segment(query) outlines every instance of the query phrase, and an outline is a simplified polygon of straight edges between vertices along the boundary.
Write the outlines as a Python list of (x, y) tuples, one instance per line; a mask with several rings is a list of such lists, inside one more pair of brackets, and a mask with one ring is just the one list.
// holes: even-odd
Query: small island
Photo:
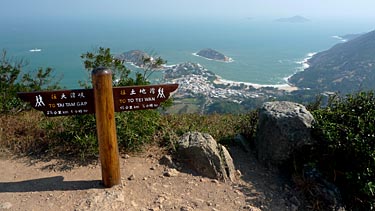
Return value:
[(210, 48), (205, 48), (207, 49), (200, 50), (199, 52), (192, 54), (198, 56), (211, 60), (226, 62), (231, 62), (234, 60), (217, 51)]
[(285, 18), (281, 18), (274, 20), (277, 22), (293, 23), (302, 23), (309, 22), (310, 20), (304, 17), (300, 16), (296, 15), (298, 16), (296, 16)]
[(119, 55), (117, 55), (117, 58), (125, 62), (130, 63), (137, 67), (143, 67), (145, 58), (146, 59), (151, 58), (148, 54), (140, 50), (132, 50), (123, 53)]

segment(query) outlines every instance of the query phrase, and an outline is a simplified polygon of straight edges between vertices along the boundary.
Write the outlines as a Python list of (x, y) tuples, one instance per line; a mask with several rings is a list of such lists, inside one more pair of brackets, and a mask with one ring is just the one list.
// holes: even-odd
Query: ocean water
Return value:
[[(0, 49), (6, 49), (10, 57), (27, 60), (29, 64), (25, 69), (32, 70), (38, 67), (52, 67), (57, 75), (63, 75), (62, 84), (68, 88), (77, 88), (79, 80), (85, 79), (87, 73), (84, 69), (80, 54), (91, 51), (100, 46), (109, 47), (113, 53), (121, 53), (129, 50), (138, 49), (159, 56), (168, 61), (168, 65), (184, 62), (197, 62), (227, 80), (263, 84), (285, 84), (285, 78), (303, 69), (301, 62), (311, 53), (325, 50), (343, 41), (334, 36), (355, 33), (359, 33), (371, 31), (374, 25), (370, 23), (330, 22), (323, 21), (294, 24), (273, 22), (272, 20), (235, 20), (219, 21), (209, 20), (201, 21), (197, 20), (185, 21), (163, 20), (111, 20), (106, 21), (90, 20), (78, 20), (72, 21), (56, 20), (2, 21), (0, 29)], [(204, 48), (213, 48), (232, 58), (234, 62), (228, 63), (213, 61), (191, 55)], [(40, 48), (41, 52), (30, 52), (30, 49)]]

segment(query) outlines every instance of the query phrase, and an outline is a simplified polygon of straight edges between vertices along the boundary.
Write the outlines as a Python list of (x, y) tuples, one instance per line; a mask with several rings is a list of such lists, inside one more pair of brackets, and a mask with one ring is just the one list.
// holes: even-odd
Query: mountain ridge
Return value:
[(362, 90), (375, 89), (375, 30), (344, 43), (340, 43), (325, 51), (318, 53), (308, 60), (309, 67), (303, 71), (295, 74), (289, 80), (290, 83), (301, 88), (305, 88), (314, 89), (322, 91), (329, 91), (345, 93), (349, 93)]

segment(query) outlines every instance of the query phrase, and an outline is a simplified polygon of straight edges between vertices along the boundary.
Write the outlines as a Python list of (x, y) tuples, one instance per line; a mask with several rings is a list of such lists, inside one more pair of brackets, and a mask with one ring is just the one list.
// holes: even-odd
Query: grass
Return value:
[[(41, 156), (55, 158), (61, 158), (65, 157), (76, 158), (80, 160), (90, 159), (79, 149), (74, 145), (72, 140), (64, 140), (64, 137), (57, 135), (67, 131), (64, 127), (64, 122), (67, 122), (67, 117), (45, 117), (41, 112), (35, 111), (27, 111), (12, 115), (0, 114), (1, 129), (0, 144), (0, 151), (7, 151), (15, 155), (28, 156)], [(249, 126), (248, 122), (254, 114), (254, 113), (239, 115), (230, 115), (232, 114), (223, 115), (215, 114), (211, 115), (189, 114), (174, 114), (162, 115), (158, 122), (159, 126), (155, 133), (148, 142), (154, 145), (162, 146), (168, 150), (174, 150), (179, 137), (185, 133), (190, 131), (194, 131), (211, 134), (218, 142), (226, 143), (230, 143), (237, 134), (241, 133), (245, 133)], [(120, 148), (121, 151), (129, 152), (129, 149)], [(250, 128), (255, 129), (255, 127)]]
[[(239, 115), (225, 114), (214, 114), (210, 115), (190, 114), (166, 115), (162, 117), (162, 130), (159, 130), (157, 135), (158, 141), (169, 147), (174, 151), (174, 146), (176, 142), (180, 136), (187, 132), (196, 132), (207, 133), (214, 137), (213, 138), (219, 142), (223, 143), (230, 144), (233, 139), (237, 134), (246, 132), (246, 125), (251, 123), (246, 122), (249, 118), (247, 117), (254, 115), (252, 112), (248, 114)], [(254, 131), (256, 125), (252, 125), (254, 126)]]
[[(58, 140), (51, 136), (57, 130), (61, 130), (59, 126), (65, 117), (47, 118), (41, 112), (35, 111), (26, 111), (28, 112), (23, 112), (13, 115), (0, 114), (1, 130), (0, 149), (11, 153), (20, 156), (24, 155), (31, 156), (46, 154), (50, 152), (55, 153), (59, 150), (59, 145)], [(58, 147), (55, 150), (54, 147)], [(58, 153), (54, 155), (58, 155)]]
[(168, 107), (167, 113), (172, 114), (179, 114), (188, 113), (192, 114), (195, 113), (199, 113), (201, 110), (201, 104), (202, 104), (201, 100), (199, 100), (195, 98), (187, 98), (176, 101), (174, 101), (174, 105), (169, 108)]
[(43, 117), (39, 113), (33, 112), (24, 112), (17, 115), (1, 115), (1, 137), (0, 142), (2, 150), (7, 149), (14, 153), (18, 153), (22, 154), (27, 153), (30, 151), (36, 151), (44, 140), (44, 131), (38, 127)]

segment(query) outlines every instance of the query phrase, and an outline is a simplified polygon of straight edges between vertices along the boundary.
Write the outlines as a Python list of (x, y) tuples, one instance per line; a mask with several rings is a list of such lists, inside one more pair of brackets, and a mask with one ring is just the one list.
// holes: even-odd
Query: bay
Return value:
[[(63, 75), (62, 84), (68, 88), (78, 88), (77, 81), (85, 79), (87, 74), (84, 69), (80, 54), (90, 51), (94, 51), (99, 46), (111, 48), (112, 52), (116, 54), (135, 49), (143, 50), (167, 60), (169, 65), (185, 62), (196, 62), (219, 75), (224, 79), (228, 80), (262, 84), (285, 84), (285, 78), (303, 69), (301, 63), (310, 53), (325, 50), (342, 41), (332, 36), (354, 33), (360, 33), (372, 30), (372, 23), (367, 23), (314, 21), (296, 24), (275, 22), (271, 20), (250, 20), (246, 19), (221, 21), (209, 20), (190, 20), (182, 21), (162, 19), (158, 20), (134, 19), (106, 20), (30, 20), (26, 21), (8, 20), (2, 20), (0, 30), (0, 49), (5, 49), (10, 56), (29, 61), (29, 65), (24, 69), (31, 70), (40, 67), (52, 67), (57, 75)], [(204, 48), (212, 48), (232, 58), (234, 62), (228, 63), (213, 61), (191, 55)], [(42, 50), (38, 52), (29, 51), (36, 48)]]

